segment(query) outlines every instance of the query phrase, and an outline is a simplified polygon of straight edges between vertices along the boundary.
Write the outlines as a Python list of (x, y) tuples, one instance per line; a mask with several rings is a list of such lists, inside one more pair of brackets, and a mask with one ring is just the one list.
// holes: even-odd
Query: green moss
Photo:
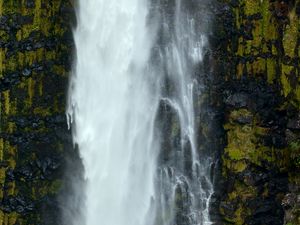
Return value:
[(10, 91), (9, 90), (2, 92), (2, 93), (4, 101), (4, 111), (6, 115), (9, 115), (10, 111)]
[(35, 0), (35, 1), (34, 17), (33, 26), (38, 27), (42, 24), (40, 24), (41, 18), (41, 8), (42, 4), (41, 0)]
[(295, 8), (289, 15), (289, 20), (290, 22), (285, 28), (283, 39), (283, 45), (286, 56), (287, 55), (293, 58), (295, 56), (295, 52), (298, 38), (298, 35), (299, 19), (295, 12)]
[(54, 65), (56, 66), (52, 66), (54, 67), (52, 68), (54, 73), (64, 77), (66, 77), (67, 73), (64, 67), (62, 66)]
[(248, 1), (244, 1), (245, 6), (244, 4), (245, 15), (251, 15), (255, 14), (260, 11), (260, 1), (256, 0), (246, 0)]
[(290, 141), (289, 146), (291, 161), (292, 163), (299, 168), (300, 168), (300, 140), (296, 140), (291, 142)]
[(282, 91), (284, 96), (287, 97), (292, 90), (292, 88), (289, 81), (287, 77), (283, 72), (281, 75), (281, 77)]
[(255, 138), (253, 134), (253, 130), (251, 126), (246, 125), (240, 126), (242, 125), (234, 125), (236, 126), (225, 127), (225, 129), (229, 129), (227, 133), (228, 139), (228, 145), (226, 149), (225, 148), (225, 153), (227, 153), (231, 159), (236, 160), (245, 159), (249, 159), (249, 152), (255, 150)]
[(230, 159), (234, 160), (238, 160), (245, 159), (246, 154), (242, 151), (238, 149), (236, 149), (228, 148), (227, 151), (230, 158)]
[(34, 108), (33, 112), (35, 115), (44, 116), (42, 117), (50, 116), (52, 111), (51, 112), (51, 107), (43, 108), (45, 107), (37, 107), (35, 108)]
[(40, 82), (39, 80), (38, 86), (38, 90), (39, 96), (43, 96), (43, 84), (42, 79)]
[(13, 213), (9, 213), (8, 216), (8, 224), (6, 225), (15, 225), (17, 221), (18, 216), (20, 216), (15, 212), (11, 212)]
[[(280, 106), (280, 110), (289, 112), (290, 109), (300, 109), (300, 81), (298, 64), (296, 63), (300, 53), (299, 44), (299, 38), (300, 20), (298, 15), (296, 15), (296, 8), (289, 3), (287, 17), (278, 17), (278, 6), (276, 1), (262, 0), (251, 0), (247, 1), (235, 1), (234, 7), (229, 3), (231, 9), (235, 18), (232, 19), (237, 36), (231, 39), (226, 47), (229, 56), (236, 56), (237, 62), (231, 69), (236, 71), (226, 77), (226, 81), (229, 81), (246, 76), (254, 78), (259, 77), (257, 80), (258, 86), (262, 78), (267, 80), (273, 90), (278, 90), (278, 94), (285, 98), (282, 105)], [(225, 224), (245, 224), (245, 218), (252, 213), (247, 207), (246, 201), (253, 199), (270, 197), (269, 190), (269, 186), (265, 185), (263, 190), (258, 193), (252, 186), (251, 180), (238, 181), (239, 174), (247, 169), (255, 170), (257, 166), (267, 169), (276, 169), (283, 173), (289, 173), (289, 183), (293, 185), (300, 185), (299, 169), (300, 161), (299, 142), (290, 142), (286, 148), (277, 149), (265, 144), (264, 140), (272, 136), (274, 130), (263, 127), (262, 122), (258, 116), (245, 109), (236, 109), (231, 111), (226, 119), (224, 127), (227, 132), (227, 145), (222, 156), (223, 164), (223, 176), (233, 176), (231, 181), (235, 184), (226, 198), (222, 201), (233, 207), (234, 215), (225, 215), (226, 209), (220, 211), (226, 220)], [(299, 222), (291, 221), (297, 225)], [(299, 4), (299, 0), (297, 0), (295, 4)], [(295, 171), (290, 171), (291, 167)], [(292, 212), (294, 216), (297, 213)]]
[[(53, 39), (53, 37), (61, 40), (56, 43), (58, 48), (50, 50), (44, 48), (15, 52), (12, 55), (6, 54), (8, 49), (0, 48), (0, 78), (9, 74), (18, 73), (25, 68), (30, 68), (35, 64), (42, 64), (46, 61), (51, 60), (54, 64), (50, 71), (65, 77), (69, 74), (66, 68), (59, 62), (61, 51), (69, 51), (70, 46), (64, 46), (67, 41), (61, 38), (69, 28), (66, 22), (66, 18), (62, 18), (61, 11), (62, 7), (69, 7), (68, 1), (56, 0), (49, 1), (33, 0), (34, 8), (27, 7), (27, 0), (21, 0), (20, 1), (10, 0), (4, 1), (0, 0), (0, 15), (5, 15), (8, 19), (10, 24), (16, 18), (20, 18), (24, 16), (33, 20), (33, 23), (21, 24), (16, 29), (8, 30), (0, 29), (0, 38), (3, 42), (22, 41), (28, 42), (27, 38), (34, 32), (36, 35), (33, 42), (38, 42), (48, 38)], [(37, 135), (48, 135), (50, 129), (46, 128), (42, 122), (39, 123), (39, 127), (35, 129), (29, 126), (24, 128), (16, 125), (15, 118), (27, 118), (28, 115), (33, 115), (39, 117), (39, 121), (44, 121), (44, 117), (53, 115), (53, 113), (62, 113), (64, 110), (64, 102), (58, 101), (65, 92), (59, 86), (55, 93), (51, 90), (47, 89), (47, 93), (44, 93), (44, 88), (49, 80), (43, 72), (34, 72), (28, 77), (20, 77), (20, 82), (16, 85), (12, 84), (9, 90), (0, 92), (0, 116), (1, 120), (0, 127), (1, 137), (6, 136), (33, 132)], [(44, 194), (54, 194), (59, 190), (61, 181), (52, 181), (44, 182), (38, 179), (35, 184), (25, 182), (24, 178), (20, 178), (20, 182), (11, 182), (5, 179), (5, 173), (8, 168), (12, 169), (18, 166), (24, 166), (36, 151), (46, 151), (50, 149), (36, 149), (36, 143), (32, 143), (28, 146), (33, 146), (22, 157), (18, 158), (18, 146), (12, 146), (7, 138), (0, 138), (0, 160), (4, 162), (7, 167), (0, 167), (0, 198), (6, 197), (2, 195), (15, 195), (19, 193), (30, 198), (30, 194), (27, 196), (26, 189), (30, 192), (33, 185), (44, 191)], [(24, 216), (19, 215), (15, 212), (9, 213), (0, 212), (0, 225), (27, 224), (42, 224), (39, 220), (39, 212), (36, 211)], [(44, 105), (46, 96), (52, 95), (53, 99), (48, 105)], [(63, 147), (58, 150), (53, 147), (54, 152), (62, 151)], [(57, 146), (62, 143), (53, 143), (53, 146)], [(7, 189), (3, 192), (4, 184)], [(63, 77), (62, 82), (66, 81)]]
[(269, 0), (262, 0), (260, 6), (260, 12), (262, 16), (262, 22), (261, 20), (262, 30), (261, 28), (262, 34), (261, 32), (262, 37), (266, 40), (274, 40), (276, 37), (276, 28), (275, 30), (276, 25), (272, 19), (272, 15), (270, 11), (270, 4)]
[(243, 43), (243, 39), (241, 36), (238, 41), (239, 45), (238, 43), (237, 55), (239, 56), (243, 56), (244, 54), (244, 45), (241, 43)]
[(295, 90), (295, 94), (297, 103), (295, 104), (297, 104), (296, 107), (296, 108), (300, 109), (300, 85), (298, 85)]
[(240, 161), (242, 160), (235, 162), (230, 165), (232, 165), (230, 169), (235, 172), (237, 173), (242, 172), (248, 167), (246, 166), (248, 166), (246, 161)]
[(3, 76), (4, 67), (4, 63), (3, 63), (5, 59), (5, 57), (4, 50), (0, 48), (0, 78), (4, 77)]
[[(0, 17), (3, 13), (3, 0), (0, 0)], [(1, 224), (1, 223), (0, 222), (0, 224)]]
[(244, 208), (245, 210), (244, 206), (242, 206), (240, 205), (238, 209), (235, 211), (235, 215), (234, 224), (238, 225), (242, 225), (244, 224), (244, 220), (245, 216), (243, 216)]
[(60, 189), (62, 186), (62, 181), (60, 180), (56, 180), (51, 182), (47, 181), (36, 183), (32, 189), (32, 194), (34, 197), (34, 199), (42, 198), (48, 195), (52, 195), (57, 193)]
[(28, 102), (30, 107), (32, 104), (32, 100), (34, 95), (35, 89), (34, 91), (35, 85), (35, 81), (34, 79), (30, 77), (27, 81), (28, 82), (27, 86), (28, 84), (28, 99), (29, 97)]
[(233, 215), (229, 215), (223, 210), (225, 209), (221, 209), (221, 213), (224, 217), (225, 221), (226, 221), (232, 224), (240, 225), (244, 225), (245, 224), (245, 220), (250, 214), (251, 216), (251, 210), (247, 207), (247, 203), (249, 199), (251, 199), (256, 196), (257, 196), (257, 190), (253, 187), (249, 186), (244, 183), (236, 181), (233, 187), (233, 190), (229, 193), (228, 194), (227, 198), (226, 203), (237, 202)]
[(0, 168), (0, 199), (3, 199), (3, 187), (5, 183), (6, 173), (6, 172), (5, 168)]
[(268, 59), (266, 60), (267, 64), (267, 79), (269, 83), (273, 83), (276, 77), (276, 64), (274, 60), (272, 59)]
[[(248, 74), (263, 74), (266, 70), (266, 60), (261, 57), (257, 57), (255, 61), (252, 63), (251, 70), (248, 70)], [(260, 41), (259, 42), (260, 44)]]
[(0, 161), (3, 161), (4, 157), (4, 142), (3, 138), (0, 138)]

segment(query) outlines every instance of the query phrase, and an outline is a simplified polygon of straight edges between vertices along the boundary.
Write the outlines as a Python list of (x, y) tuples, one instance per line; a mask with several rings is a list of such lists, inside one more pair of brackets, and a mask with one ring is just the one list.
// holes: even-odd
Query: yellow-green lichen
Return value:
[[(6, 75), (8, 80), (10, 74), (22, 74), (23, 69), (28, 68), (31, 72), (29, 76), (18, 76), (18, 84), (12, 83), (8, 90), (0, 92), (0, 116), (1, 120), (0, 129), (1, 134), (11, 135), (27, 133), (32, 133), (46, 135), (49, 131), (43, 122), (38, 122), (38, 127), (33, 129), (30, 125), (25, 127), (17, 125), (15, 118), (27, 118), (28, 115), (38, 116), (43, 121), (44, 117), (53, 115), (53, 113), (60, 113), (64, 111), (64, 103), (59, 100), (63, 94), (64, 90), (60, 90), (56, 93), (53, 93), (53, 97), (48, 106), (41, 105), (45, 100), (44, 88), (47, 84), (48, 80), (44, 71), (34, 72), (35, 65), (43, 64), (48, 61), (54, 62), (54, 66), (50, 68), (50, 72), (66, 77), (68, 73), (67, 69), (58, 62), (61, 52), (70, 50), (68, 46), (64, 46), (64, 40), (54, 43), (56, 48), (50, 50), (42, 47), (35, 49), (26, 49), (18, 51), (10, 51), (5, 48), (0, 48), (0, 78)], [(34, 0), (32, 6), (28, 6), (28, 1), (24, 0), (17, 1), (13, 0), (4, 1), (0, 0), (0, 15), (4, 15), (9, 19), (9, 23), (14, 22), (15, 18), (27, 17), (26, 24), (20, 24), (15, 29), (7, 31), (2, 29), (0, 32), (0, 38), (5, 44), (14, 41), (27, 43), (32, 40), (37, 43), (54, 38), (60, 39), (68, 29), (65, 20), (67, 18), (61, 18), (61, 6), (69, 7), (67, 1), (57, 0), (53, 0), (50, 2), (39, 0)], [(26, 189), (31, 190), (32, 186), (37, 186), (37, 191), (42, 190), (44, 195), (50, 194), (54, 194), (60, 189), (60, 181), (49, 181), (45, 182), (38, 180), (35, 184), (27, 183), (25, 179), (21, 177), (19, 181), (15, 182), (11, 182), (4, 177), (8, 169), (14, 169), (22, 161), (31, 159), (31, 155), (27, 156), (23, 155), (19, 159), (17, 146), (13, 146), (6, 138), (0, 138), (0, 160), (3, 165), (0, 169), (0, 199), (5, 195), (15, 195), (19, 194), (24, 195)], [(38, 212), (32, 212), (25, 216), (19, 215), (15, 212), (7, 213), (0, 211), (0, 225), (31, 224), (41, 224), (40, 217)], [(53, 149), (55, 151), (62, 151), (63, 147), (60, 145), (59, 150)], [(36, 149), (30, 149), (33, 156)], [(34, 33), (34, 38), (26, 39)], [(2, 192), (5, 185), (6, 191)], [(55, 147), (60, 143), (54, 143)], [(34, 197), (29, 194), (27, 197)], [(35, 200), (40, 199), (36, 197)]]
[(5, 59), (5, 55), (3, 49), (0, 48), (0, 78), (4, 77), (3, 76), (4, 67), (4, 63), (3, 63)]
[(248, 1), (244, 1), (244, 10), (246, 15), (251, 15), (255, 14), (260, 11), (260, 1), (256, 0), (246, 0)]
[(42, 96), (43, 94), (43, 83), (41, 79), (38, 84), (38, 90), (39, 96)]
[(27, 81), (28, 81), (28, 99), (29, 97), (28, 102), (30, 107), (32, 104), (32, 100), (34, 95), (35, 89), (35, 81), (34, 79), (30, 77)]
[(296, 108), (297, 107), (299, 110), (300, 108), (300, 85), (298, 85), (295, 90), (295, 94), (297, 102)]
[(2, 93), (4, 104), (4, 111), (6, 115), (9, 115), (10, 113), (10, 91), (9, 90), (2, 92)]
[(266, 60), (267, 64), (267, 79), (269, 83), (273, 83), (276, 77), (276, 63), (273, 59), (269, 59), (269, 58)]
[(5, 141), (4, 144), (5, 160), (7, 160), (8, 164), (9, 167), (14, 169), (16, 165), (16, 156), (17, 150), (16, 146), (14, 146), (10, 145), (9, 141)]
[(262, 22), (261, 20), (262, 26), (262, 30), (261, 28), (262, 33), (261, 34), (265, 41), (266, 40), (275, 40), (276, 38), (276, 24), (274, 20), (272, 18), (272, 14), (270, 10), (270, 1), (268, 0), (262, 0), (261, 3), (260, 8), (260, 12), (262, 16)]
[(41, 16), (41, 8), (42, 4), (41, 0), (35, 0), (35, 1), (34, 17), (33, 26), (38, 27), (42, 24), (40, 24)]
[(224, 165), (225, 167), (231, 171), (236, 172), (234, 173), (239, 173), (244, 171), (247, 167), (247, 161), (243, 160), (235, 161), (237, 160), (231, 160), (223, 159)]
[(0, 160), (1, 162), (4, 158), (4, 142), (3, 138), (0, 138)]
[(299, 30), (299, 19), (295, 12), (295, 8), (289, 15), (289, 23), (286, 27), (284, 31), (283, 40), (283, 45), (286, 56), (287, 55), (291, 57), (294, 57), (298, 38)]
[(13, 122), (8, 122), (8, 125), (7, 132), (11, 134), (15, 132), (17, 128), (15, 123)]
[(281, 77), (282, 91), (284, 96), (287, 97), (292, 90), (292, 88), (289, 81), (287, 77), (283, 72), (281, 75)]
[(33, 111), (35, 115), (46, 116), (50, 116), (51, 114), (51, 109), (50, 107), (46, 108), (40, 107), (35, 107)]
[(3, 197), (3, 190), (5, 182), (6, 174), (5, 176), (6, 172), (5, 168), (0, 168), (0, 199), (4, 198)]
[(255, 61), (252, 64), (251, 70), (248, 70), (248, 74), (263, 74), (266, 69), (266, 60), (261, 57), (257, 57)]
[(3, 13), (3, 0), (0, 0), (0, 17)]

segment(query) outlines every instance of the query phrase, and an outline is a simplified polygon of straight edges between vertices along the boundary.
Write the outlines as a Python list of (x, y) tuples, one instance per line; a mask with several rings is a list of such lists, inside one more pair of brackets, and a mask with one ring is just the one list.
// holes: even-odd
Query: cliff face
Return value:
[[(215, 37), (211, 37), (214, 44), (214, 55), (210, 66), (217, 66), (219, 71), (211, 84), (210, 77), (206, 77), (210, 94), (202, 101), (209, 110), (200, 116), (207, 124), (201, 121), (199, 141), (213, 151), (221, 151), (221, 175), (216, 174), (217, 186), (221, 189), (213, 199), (213, 208), (220, 210), (220, 224), (277, 225), (285, 224), (292, 225), (300, 224), (300, 91), (299, 58), (300, 0), (218, 0)], [(26, 224), (60, 224), (58, 211), (57, 196), (61, 189), (65, 160), (70, 140), (65, 121), (65, 100), (68, 77), (71, 68), (73, 43), (71, 36), (70, 24), (74, 15), (70, 1), (56, 0), (0, 0), (0, 200), (0, 225)], [(227, 145), (223, 149), (223, 140)], [(218, 126), (223, 122), (223, 129)]]
[(64, 113), (65, 109), (67, 82), (72, 60), (72, 39), (70, 21), (74, 18), (70, 1), (54, 0), (50, 1), (42, 0), (0, 0), (0, 145), (0, 224), (4, 225), (21, 224), (58, 224), (58, 217), (56, 199), (56, 193), (60, 190), (66, 144), (69, 140)]
[(223, 188), (219, 209), (224, 224), (264, 224), (277, 225), (286, 224), (293, 225), (300, 224), (300, 91), (299, 58), (300, 1), (254, 0), (232, 0), (230, 1), (219, 1), (218, 16), (216, 23), (217, 36), (215, 41), (217, 57), (219, 64), (219, 75), (223, 80), (220, 86), (223, 97), (224, 117), (224, 125), (226, 146), (222, 154), (222, 166)]

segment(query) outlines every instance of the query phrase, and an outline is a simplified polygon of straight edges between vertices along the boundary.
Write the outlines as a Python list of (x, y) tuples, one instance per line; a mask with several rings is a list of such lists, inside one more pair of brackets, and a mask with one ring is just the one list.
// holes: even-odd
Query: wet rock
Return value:
[(294, 193), (289, 193), (287, 194), (286, 194), (282, 201), (282, 206), (286, 209), (288, 209), (292, 207), (296, 204), (297, 200), (297, 195)]
[(27, 199), (26, 200), (23, 196), (17, 195), (19, 196), (10, 196), (7, 198), (3, 199), (1, 209), (5, 212), (9, 213), (14, 211), (20, 214), (25, 214), (31, 212), (35, 209), (35, 207), (33, 202)]
[(298, 139), (298, 135), (290, 130), (291, 129), (286, 129), (285, 133), (286, 139), (287, 142), (290, 143), (296, 141)]
[(253, 120), (253, 116), (251, 115), (243, 115), (245, 116), (241, 116), (237, 118), (236, 119), (235, 121), (240, 124), (244, 125), (245, 124), (251, 124)]
[(257, 225), (265, 224), (268, 225), (282, 225), (283, 223), (283, 210), (279, 207), (279, 203), (275, 200), (271, 198), (266, 198), (268, 199), (262, 199), (252, 200), (248, 202), (248, 206), (253, 212), (250, 216), (246, 218), (246, 224)]
[(43, 158), (36, 160), (36, 164), (39, 169), (41, 170), (42, 175), (42, 179), (46, 178), (52, 175), (53, 172), (60, 167), (60, 160), (58, 158), (54, 157), (50, 158), (51, 157), (46, 157), (44, 158)]
[(284, 133), (276, 133), (272, 132), (265, 135), (261, 138), (265, 146), (271, 146), (269, 147), (276, 146), (278, 148), (285, 148), (287, 145), (286, 139), (284, 135)]
[(17, 179), (33, 180), (34, 178), (34, 173), (30, 165), (26, 165), (22, 167), (16, 169), (14, 173), (17, 175), (15, 176), (19, 178)]
[(234, 204), (225, 202), (221, 202), (220, 204), (220, 208), (223, 212), (222, 214), (226, 217), (231, 217), (233, 216), (236, 209), (234, 206)]
[(273, 211), (274, 209), (274, 201), (270, 200), (271, 201), (263, 201), (259, 204), (258, 205), (254, 213), (254, 216), (257, 216), (259, 214), (268, 214), (268, 213)]
[(22, 75), (26, 77), (31, 75), (31, 70), (29, 68), (25, 68), (22, 72)]
[(246, 107), (247, 105), (248, 98), (246, 94), (242, 93), (234, 93), (236, 94), (229, 95), (227, 99), (225, 101), (226, 104), (230, 106), (235, 108), (239, 108)]
[(287, 126), (287, 128), (294, 130), (300, 130), (300, 115), (299, 113), (296, 117), (289, 119)]
[(4, 167), (8, 167), (9, 163), (6, 161), (0, 161), (0, 168), (2, 167), (6, 168)]
[(7, 169), (6, 174), (6, 179), (9, 181), (14, 181), (15, 180), (15, 176), (14, 171), (12, 168), (8, 168), (10, 169)]
[(288, 16), (289, 8), (289, 7), (286, 1), (282, 1), (283, 0), (279, 1), (276, 1), (275, 3), (274, 12), (275, 16), (279, 19), (284, 19)]

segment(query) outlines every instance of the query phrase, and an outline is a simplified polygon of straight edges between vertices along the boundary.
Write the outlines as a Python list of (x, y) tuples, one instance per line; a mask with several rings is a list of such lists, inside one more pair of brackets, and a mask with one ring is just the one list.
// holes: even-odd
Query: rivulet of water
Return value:
[(206, 6), (204, 1), (198, 0), (191, 1), (181, 0), (174, 0), (172, 1), (154, 1), (153, 5), (157, 7), (160, 26), (158, 30), (158, 36), (155, 52), (157, 58), (157, 62), (154, 67), (160, 77), (163, 77), (158, 115), (157, 116), (157, 129), (160, 134), (157, 139), (160, 143), (160, 153), (158, 159), (158, 171), (156, 179), (157, 185), (157, 203), (156, 224), (169, 225), (207, 225), (212, 224), (209, 215), (209, 201), (213, 193), (213, 186), (210, 175), (210, 166), (213, 160), (206, 155), (201, 155), (199, 148), (201, 143), (197, 142), (199, 122), (196, 118), (202, 110), (197, 102), (202, 93), (201, 74), (201, 69), (205, 48), (207, 48), (208, 42), (205, 32), (207, 24), (205, 21), (206, 11), (205, 13)]
[(203, 49), (207, 47), (207, 37), (201, 28), (203, 22), (201, 18), (202, 0), (85, 0), (80, 0), (77, 12), (78, 24), (74, 32), (77, 56), (74, 68), (74, 73), (71, 79), (67, 114), (70, 124), (73, 128), (73, 140), (78, 146), (84, 169), (85, 188), (81, 190), (85, 198), (81, 207), (80, 220), (76, 217), (68, 224), (77, 225), (206, 225), (211, 224), (208, 211), (209, 199), (213, 192), (213, 186), (209, 177), (210, 158), (201, 158), (197, 138), (197, 114), (200, 110), (195, 103), (195, 95), (201, 95), (201, 81), (199, 76), (203, 55)]

